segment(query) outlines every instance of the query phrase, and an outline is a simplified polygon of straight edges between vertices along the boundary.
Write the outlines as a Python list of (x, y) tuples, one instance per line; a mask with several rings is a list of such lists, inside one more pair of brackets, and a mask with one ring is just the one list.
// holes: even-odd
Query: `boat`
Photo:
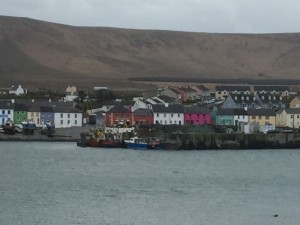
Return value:
[(33, 121), (25, 120), (21, 123), (22, 127), (22, 130), (24, 134), (29, 135), (33, 135), (34, 133), (35, 128), (36, 130), (36, 125)]
[(14, 135), (16, 132), (16, 127), (13, 122), (12, 120), (8, 119), (2, 127), (4, 134)]
[(154, 139), (156, 138), (150, 138), (149, 141), (145, 141), (144, 139), (137, 137), (133, 137), (125, 141), (126, 147), (132, 149), (160, 149), (161, 147), (159, 142)]
[(112, 148), (119, 148), (127, 146), (125, 144), (122, 140), (120, 135), (106, 134), (103, 131), (99, 130), (98, 131), (92, 132), (82, 132), (80, 135), (80, 139), (77, 143), (77, 146), (84, 147), (93, 147)]

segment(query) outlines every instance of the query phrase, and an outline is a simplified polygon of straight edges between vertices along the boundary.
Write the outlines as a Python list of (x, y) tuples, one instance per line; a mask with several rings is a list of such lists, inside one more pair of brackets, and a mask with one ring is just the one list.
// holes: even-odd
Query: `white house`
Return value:
[(4, 100), (5, 101), (0, 101), (0, 125), (6, 124), (4, 123), (8, 120), (12, 120), (13, 122), (14, 108), (14, 103), (10, 101)]
[(166, 103), (167, 104), (160, 104), (152, 105), (152, 107), (154, 118), (154, 122), (155, 124), (168, 125), (175, 124), (179, 125), (183, 125), (184, 123), (184, 107), (180, 104), (170, 104), (170, 105)]
[(9, 94), (22, 95), (26, 94), (27, 92), (27, 90), (22, 88), (22, 87), (21, 85), (15, 86), (17, 85), (12, 85), (12, 86), (9, 91)]
[(300, 126), (300, 108), (293, 108), (291, 109), (285, 109), (279, 110), (276, 114), (276, 126), (279, 127), (284, 127), (297, 128), (297, 130)]
[(54, 123), (56, 128), (62, 128), (73, 127), (73, 126), (77, 127), (81, 127), (82, 125), (82, 111), (72, 106), (64, 105), (65, 106), (60, 105), (62, 106), (51, 106), (53, 107), (54, 115)]

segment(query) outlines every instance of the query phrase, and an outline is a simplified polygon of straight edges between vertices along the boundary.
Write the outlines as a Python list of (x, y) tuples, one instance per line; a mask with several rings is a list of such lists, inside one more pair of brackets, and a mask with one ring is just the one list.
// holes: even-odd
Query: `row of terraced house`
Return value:
[(4, 125), (7, 120), (12, 120), (16, 124), (21, 124), (24, 120), (28, 120), (33, 122), (39, 127), (43, 126), (49, 122), (53, 124), (58, 128), (62, 128), (75, 126), (79, 127), (82, 126), (82, 111), (81, 111), (74, 107), (72, 102), (48, 101), (41, 101), (26, 103), (16, 102), (13, 100), (0, 100), (0, 125)]

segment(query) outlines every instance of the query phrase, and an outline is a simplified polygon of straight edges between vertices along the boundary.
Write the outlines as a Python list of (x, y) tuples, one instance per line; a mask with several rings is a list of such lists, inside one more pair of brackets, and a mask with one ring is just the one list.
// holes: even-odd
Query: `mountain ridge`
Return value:
[(32, 86), (48, 85), (50, 87), (65, 86), (71, 83), (78, 86), (87, 87), (97, 83), (113, 87), (122, 84), (130, 86), (131, 80), (143, 80), (153, 77), (169, 77), (173, 79), (184, 77), (194, 79), (245, 79), (264, 80), (283, 79), (298, 80), (300, 68), (300, 33), (264, 34), (235, 34), (207, 33), (153, 30), (143, 30), (105, 27), (86, 27), (65, 25), (26, 18), (0, 16), (0, 73), (4, 84), (19, 82)]

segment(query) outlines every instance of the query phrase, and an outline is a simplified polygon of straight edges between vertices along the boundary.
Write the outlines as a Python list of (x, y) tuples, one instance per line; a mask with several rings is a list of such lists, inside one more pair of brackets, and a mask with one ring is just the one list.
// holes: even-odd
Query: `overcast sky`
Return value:
[(80, 26), (99, 26), (127, 28), (171, 30), (203, 32), (234, 33), (271, 33), (294, 32), (300, 32), (300, 0), (0, 0), (0, 14), (2, 15), (26, 17), (65, 24)]

